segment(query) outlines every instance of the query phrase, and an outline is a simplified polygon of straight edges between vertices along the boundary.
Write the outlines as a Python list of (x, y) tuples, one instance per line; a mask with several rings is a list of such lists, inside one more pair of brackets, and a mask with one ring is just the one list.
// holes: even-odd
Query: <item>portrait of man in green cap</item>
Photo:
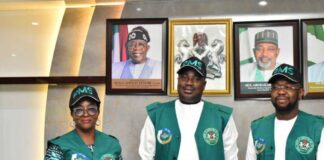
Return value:
[(277, 63), (277, 59), (280, 52), (280, 49), (278, 45), (278, 35), (277, 31), (269, 29), (264, 30), (256, 33), (255, 35), (253, 52), (255, 60), (255, 62), (253, 63), (246, 64), (242, 66), (241, 65), (241, 70), (240, 77), (242, 82), (264, 82), (268, 80), (270, 78), (273, 71), (279, 64)]

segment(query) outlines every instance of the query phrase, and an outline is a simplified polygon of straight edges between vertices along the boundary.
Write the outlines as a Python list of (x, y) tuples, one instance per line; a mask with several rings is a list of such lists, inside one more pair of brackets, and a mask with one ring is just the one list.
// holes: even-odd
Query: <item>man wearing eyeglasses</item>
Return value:
[(240, 71), (240, 81), (243, 82), (266, 82), (270, 78), (273, 71), (278, 65), (276, 61), (278, 56), (280, 52), (280, 48), (278, 46), (278, 34), (276, 31), (267, 29), (263, 31), (256, 33), (255, 38), (255, 47), (253, 51), (255, 58), (255, 62), (242, 65)]
[(271, 95), (271, 101), (275, 109), (275, 113), (268, 116), (257, 119), (251, 123), (251, 129), (249, 137), (246, 158), (246, 160), (307, 160), (320, 160), (324, 159), (324, 133), (323, 129), (324, 123), (324, 118), (319, 116), (312, 115), (299, 110), (298, 103), (304, 94), (304, 90), (302, 85), (301, 76), (298, 70), (293, 66), (286, 64), (282, 64), (274, 70), (272, 76), (267, 83), (271, 83), (272, 88)]
[(100, 105), (100, 101), (97, 92), (93, 87), (85, 85), (80, 85), (72, 90), (70, 100), (70, 104), (69, 106), (75, 129), (63, 135), (53, 139), (48, 142), (47, 151), (46, 150), (45, 160), (75, 160), (79, 159), (86, 160), (102, 160), (107, 159), (118, 160), (122, 159), (121, 154), (121, 147), (118, 140), (114, 137), (106, 134), (95, 129), (95, 125), (100, 125), (100, 122), (98, 118), (100, 111), (99, 109)]

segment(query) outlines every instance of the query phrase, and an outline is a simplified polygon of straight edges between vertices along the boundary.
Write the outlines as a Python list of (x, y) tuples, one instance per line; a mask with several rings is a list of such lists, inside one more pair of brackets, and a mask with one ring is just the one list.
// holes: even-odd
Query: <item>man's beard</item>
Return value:
[(298, 106), (298, 100), (297, 100), (293, 102), (289, 102), (287, 106), (285, 107), (280, 107), (274, 102), (276, 101), (271, 100), (272, 103), (276, 110), (276, 112), (283, 114), (289, 113), (293, 110)]
[(257, 60), (257, 64), (261, 69), (266, 70), (264, 69), (268, 69), (272, 66), (272, 62), (271, 61), (267, 62), (262, 62), (261, 60)]

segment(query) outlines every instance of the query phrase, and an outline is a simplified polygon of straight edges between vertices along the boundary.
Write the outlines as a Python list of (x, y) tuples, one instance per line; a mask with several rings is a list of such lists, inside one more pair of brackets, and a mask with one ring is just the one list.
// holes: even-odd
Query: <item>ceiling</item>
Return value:
[[(204, 11), (209, 11), (226, 14), (248, 14), (252, 13), (256, 14), (261, 13), (322, 13), (324, 9), (324, 0), (268, 0), (268, 5), (264, 7), (261, 7), (256, 3), (260, 0), (0, 0), (0, 10), (11, 8), (16, 8), (24, 6), (27, 7), (33, 5), (43, 6), (64, 5), (86, 4), (103, 3), (118, 2), (122, 2), (126, 1), (126, 6), (128, 5), (140, 7), (145, 7), (149, 5), (152, 9), (156, 5), (163, 9), (163, 7), (173, 8), (177, 9), (182, 8), (185, 6), (190, 6), (191, 10), (188, 11), (201, 10), (205, 10), (201, 8), (208, 9)], [(181, 10), (185, 12), (185, 10)]]
[[(0, 76), (20, 76), (23, 74), (29, 74), (42, 76), (44, 72), (48, 72), (50, 67), (51, 59), (64, 13), (65, 7), (76, 7), (84, 5), (92, 5), (96, 4), (98, 6), (107, 5), (112, 2), (122, 2), (125, 0), (0, 0), (0, 36), (0, 44), (0, 59), (3, 61), (0, 64)], [(268, 5), (262, 8), (257, 4), (258, 0), (126, 0), (122, 13), (122, 18), (153, 18), (166, 17), (170, 18), (179, 17), (229, 17), (235, 20), (248, 20), (285, 19), (318, 18), (324, 18), (324, 0), (268, 0)], [(40, 64), (38, 59), (46, 59), (48, 64)], [(40, 25), (36, 26), (30, 24), (35, 20), (39, 21)], [(45, 69), (39, 73), (35, 73), (38, 67)], [(11, 68), (7, 69), (9, 65)], [(24, 63), (29, 62), (29, 64)]]
[[(151, 12), (156, 14), (160, 14), (166, 17), (171, 17), (178, 16), (183, 17), (188, 16), (192, 17), (203, 16), (216, 16), (251, 15), (262, 15), (303, 14), (320, 14), (324, 13), (324, 0), (267, 0), (269, 5), (262, 7), (258, 5), (259, 0), (127, 0), (124, 11), (122, 16), (128, 17), (132, 17), (134, 14), (138, 17), (146, 16), (150, 16), (153, 14), (147, 14)], [(142, 7), (142, 13), (146, 13), (146, 10), (151, 10), (145, 14), (137, 14), (132, 12), (138, 7)], [(124, 12), (131, 12), (125, 15)]]

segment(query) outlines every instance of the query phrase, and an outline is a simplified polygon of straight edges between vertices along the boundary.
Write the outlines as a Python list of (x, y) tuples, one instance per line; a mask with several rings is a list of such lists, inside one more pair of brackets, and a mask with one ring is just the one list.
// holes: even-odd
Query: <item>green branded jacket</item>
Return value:
[[(230, 116), (232, 112), (232, 109), (228, 107), (204, 101), (204, 104), (200, 119), (195, 133), (195, 138), (197, 146), (199, 157), (200, 160), (210, 160), (215, 159), (219, 160), (224, 159), (224, 151), (222, 135)], [(156, 135), (156, 147), (155, 160), (166, 160), (177, 159), (178, 154), (181, 140), (181, 136), (180, 131), (177, 120), (175, 109), (175, 101), (171, 101), (166, 103), (153, 103), (147, 107), (148, 114), (154, 126)]]
[[(298, 116), (294, 125), (288, 136), (286, 146), (286, 160), (316, 160), (316, 156), (318, 145), (319, 145), (324, 122), (322, 117), (311, 115), (305, 112), (299, 111)], [(274, 129), (275, 113), (268, 116), (261, 118), (257, 120), (253, 121), (251, 126), (253, 139), (257, 152), (257, 160), (273, 160), (275, 153), (274, 133)]]
[(94, 150), (92, 153), (88, 147), (77, 133), (76, 130), (74, 130), (70, 132), (58, 137), (53, 139), (48, 142), (48, 146), (49, 146), (53, 144), (59, 146), (60, 149), (63, 153), (64, 159), (67, 160), (75, 159), (78, 160), (103, 160), (111, 158), (111, 160), (119, 160), (121, 156), (121, 147), (118, 140), (114, 137), (101, 132), (96, 130), (95, 133), (95, 137)]

